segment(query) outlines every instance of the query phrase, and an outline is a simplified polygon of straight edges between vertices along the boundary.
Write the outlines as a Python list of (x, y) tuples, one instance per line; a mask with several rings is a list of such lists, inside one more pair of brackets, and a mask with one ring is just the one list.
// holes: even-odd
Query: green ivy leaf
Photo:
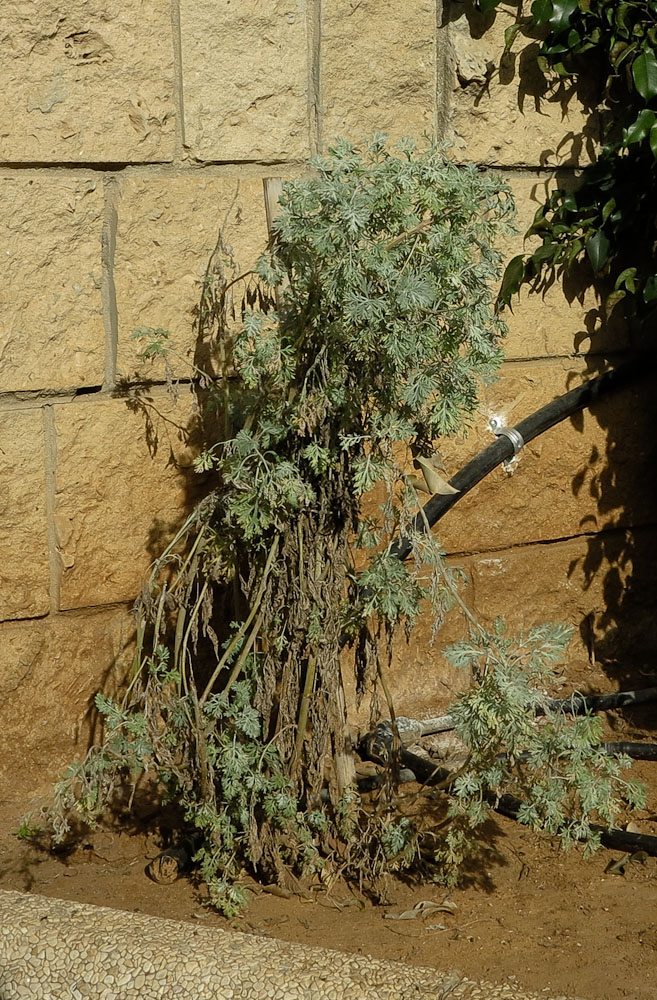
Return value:
[(604, 265), (608, 257), (610, 246), (610, 242), (602, 231), (598, 231), (589, 239), (586, 245), (586, 251), (593, 268), (595, 272), (599, 272)]
[(654, 302), (657, 298), (657, 275), (651, 275), (646, 281), (643, 290), (643, 299), (646, 304)]
[(645, 100), (650, 100), (657, 95), (657, 58), (652, 50), (645, 50), (634, 61), (632, 65), (632, 73), (635, 85), (638, 92)]
[(578, 9), (578, 0), (552, 0), (553, 11), (549, 21), (550, 25), (555, 32), (559, 32), (564, 30), (568, 27), (572, 14)]
[(525, 266), (524, 255), (518, 255), (509, 262), (505, 270), (502, 281), (498, 297), (498, 303), (501, 305), (509, 305), (512, 296), (518, 292), (522, 284), (525, 274)]
[(552, 0), (534, 0), (534, 3), (532, 4), (531, 13), (535, 23), (539, 26), (548, 22), (553, 12), (553, 5)]
[(626, 297), (626, 292), (622, 290), (616, 290), (608, 296), (605, 302), (605, 313), (608, 318), (616, 306), (622, 299)]
[(648, 108), (644, 108), (639, 114), (634, 122), (624, 131), (623, 138), (623, 144), (627, 146), (634, 143), (643, 141), (649, 133), (657, 120), (655, 113)]
[(630, 26), (628, 25), (627, 18), (631, 11), (629, 3), (621, 3), (621, 4), (616, 13), (615, 18), (616, 26), (623, 31), (630, 31)]
[(652, 126), (649, 139), (651, 150), (655, 159), (657, 159), (657, 123)]
[(505, 43), (504, 50), (504, 54), (509, 52), (520, 30), (521, 26), (519, 22), (514, 22), (505, 29), (504, 36)]
[(603, 225), (611, 215), (616, 209), (616, 199), (612, 196), (605, 204), (602, 211), (602, 219)]
[(636, 284), (635, 280), (637, 271), (637, 267), (630, 267), (623, 270), (619, 275), (615, 283), (615, 290), (619, 290), (624, 286), (629, 292), (634, 293), (636, 290)]

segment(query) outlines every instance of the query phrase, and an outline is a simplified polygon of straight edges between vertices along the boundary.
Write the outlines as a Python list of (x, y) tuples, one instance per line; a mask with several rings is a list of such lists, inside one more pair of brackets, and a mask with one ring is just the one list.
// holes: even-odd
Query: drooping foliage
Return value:
[[(229, 914), (243, 904), (242, 873), (284, 883), (294, 875), (328, 869), (370, 882), (419, 858), (418, 825), (400, 810), (392, 770), (374, 803), (362, 804), (354, 780), (354, 754), (341, 673), (351, 658), (358, 697), (370, 696), (372, 721), (379, 721), (379, 688), (394, 719), (394, 708), (385, 676), (394, 632), (402, 625), (410, 632), (425, 597), (437, 628), (449, 602), (459, 601), (483, 648), (457, 650), (454, 657), (472, 672), (473, 688), (460, 702), (460, 734), (474, 745), (462, 771), (453, 836), (444, 842), (434, 829), (427, 832), (436, 878), (452, 879), (484, 815), (477, 768), (505, 748), (508, 732), (518, 728), (517, 746), (529, 750), (528, 682), (517, 679), (507, 702), (494, 705), (495, 691), (526, 666), (525, 659), (480, 627), (461, 598), (436, 536), (412, 528), (418, 510), (417, 477), (409, 474), (413, 461), (431, 490), (443, 488), (436, 445), (440, 437), (462, 431), (475, 410), (479, 383), (497, 370), (503, 325), (493, 308), (493, 290), (502, 263), (493, 241), (513, 225), (513, 205), (507, 188), (496, 176), (453, 165), (434, 144), (419, 150), (407, 140), (391, 151), (377, 135), (361, 150), (343, 141), (312, 163), (309, 177), (285, 184), (270, 244), (253, 273), (241, 274), (221, 236), (203, 282), (197, 321), (217, 374), (199, 373), (222, 429), (197, 462), (198, 470), (215, 472), (215, 486), (155, 564), (138, 608), (138, 647), (129, 688), (120, 702), (98, 696), (107, 736), (59, 783), (54, 817), (57, 836), (65, 835), (72, 809), (87, 822), (102, 812), (117, 785), (147, 771), (179, 806), (195, 840), (196, 860), (216, 904)], [(580, 807), (554, 786), (534, 800), (533, 825)], [(617, 781), (615, 766), (580, 731), (577, 766)], [(142, 330), (146, 357), (167, 355), (167, 332)], [(517, 759), (485, 775), (500, 792), (517, 778)], [(568, 636), (558, 628), (540, 635), (539, 653), (563, 648)], [(392, 541), (401, 532), (411, 539), (413, 555), (406, 565), (395, 556)], [(484, 762), (482, 726), (491, 734)]]

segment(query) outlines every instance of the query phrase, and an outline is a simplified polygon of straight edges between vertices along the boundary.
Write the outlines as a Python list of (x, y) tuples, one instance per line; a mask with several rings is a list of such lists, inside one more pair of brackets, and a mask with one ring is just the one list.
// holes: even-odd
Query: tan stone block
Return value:
[(101, 384), (104, 376), (105, 342), (101, 300), (101, 241), (103, 202), (101, 185), (93, 178), (29, 177), (21, 173), (1, 176), (0, 181), (3, 209), (0, 221), (0, 250), (3, 262), (3, 279), (0, 285), (0, 391), (71, 388)]
[(394, 140), (407, 135), (418, 139), (426, 132), (434, 134), (436, 126), (436, 5), (428, 0), (410, 0), (401, 8), (396, 0), (326, 0), (322, 5), (322, 90), (323, 106), (322, 139), (325, 147), (338, 136), (357, 142), (376, 131), (386, 131)]
[[(567, 660), (578, 664), (578, 683), (587, 682), (586, 662), (593, 685), (598, 661), (610, 676), (633, 671), (631, 686), (643, 686), (637, 668), (648, 666), (654, 656), (657, 638), (654, 627), (654, 561), (657, 554), (657, 534), (653, 528), (634, 531), (610, 531), (548, 544), (524, 546), (473, 557), (471, 564), (472, 587), (472, 608), (481, 623), (489, 627), (497, 616), (505, 619), (510, 635), (546, 622), (562, 622), (574, 628)], [(574, 675), (568, 670), (569, 682), (574, 684)]]
[(61, 590), (61, 609), (109, 604), (134, 599), (142, 587), (149, 562), (158, 557), (199, 496), (204, 480), (193, 471), (192, 462), (196, 449), (197, 421), (192, 393), (185, 391), (175, 405), (165, 393), (150, 394), (138, 402), (127, 399), (93, 400), (55, 406), (57, 445), (57, 486), (55, 512), (57, 543), (62, 565)]
[[(385, 649), (382, 653), (382, 667), (397, 715), (420, 718), (441, 714), (459, 691), (469, 684), (468, 674), (449, 665), (444, 653), (445, 647), (468, 636), (468, 621), (457, 604), (447, 612), (443, 621), (434, 634), (434, 614), (428, 601), (424, 601), (418, 618), (408, 641), (401, 627), (394, 638), (391, 662), (387, 664)], [(343, 654), (343, 676), (350, 725), (361, 734), (367, 731), (370, 725), (370, 699), (368, 694), (357, 707), (352, 653), (347, 648)], [(472, 602), (472, 583), (470, 573), (470, 559), (464, 557), (450, 560), (452, 567), (460, 570), (459, 595), (469, 606)], [(378, 718), (388, 718), (389, 714), (384, 692), (378, 684)]]
[(23, 795), (56, 779), (66, 765), (85, 756), (90, 735), (99, 736), (98, 718), (93, 703), (94, 694), (99, 690), (113, 694), (124, 676), (133, 653), (134, 624), (127, 608), (77, 614), (56, 615), (37, 622), (6, 623), (0, 626), (0, 798), (8, 797), (17, 785)]
[[(201, 282), (223, 225), (225, 242), (233, 250), (237, 272), (242, 273), (252, 268), (268, 242), (262, 179), (209, 178), (197, 173), (190, 175), (123, 179), (121, 184), (114, 274), (119, 318), (118, 371), (125, 377), (163, 378), (162, 359), (141, 363), (137, 356), (146, 344), (130, 339), (132, 332), (139, 327), (160, 327), (168, 330), (173, 353), (170, 359), (174, 374), (189, 378), (191, 362), (207, 364), (206, 349), (195, 326), (194, 308), (199, 304), (202, 288)], [(244, 290), (240, 284), (235, 290), (238, 295)]]
[(108, 6), (100, 0), (70, 0), (63, 5), (55, 0), (9, 0), (4, 5), (0, 41), (3, 53), (0, 72), (3, 100), (0, 112), (0, 158), (7, 162), (98, 161), (104, 162), (170, 160), (174, 152), (173, 52), (169, 3), (161, 0), (144, 5), (134, 0)]
[(242, 0), (238, 3), (218, 3), (214, 0), (180, 0), (182, 44), (185, 143), (197, 159), (219, 161), (304, 159), (309, 153), (307, 1), (301, 0)]
[(497, 617), (502, 617), (508, 625), (509, 634), (513, 634), (547, 622), (561, 622), (574, 627), (573, 649), (576, 653), (587, 655), (589, 651), (586, 643), (589, 615), (601, 613), (604, 603), (601, 575), (586, 581), (581, 567), (595, 539), (581, 537), (551, 544), (525, 546), (480, 555), (472, 559), (473, 610), (483, 625), (490, 627)]
[(584, 111), (579, 97), (566, 95), (559, 86), (547, 86), (537, 67), (538, 41), (520, 32), (513, 47), (513, 54), (502, 59), (504, 48), (504, 30), (516, 20), (515, 4), (509, 9), (499, 8), (494, 16), (476, 12), (473, 1), (450, 5), (453, 19), (445, 30), (450, 50), (449, 119), (446, 137), (454, 144), (454, 156), (460, 161), (505, 165), (552, 166), (579, 166), (592, 160), (599, 140), (599, 123), (597, 114)]
[(0, 479), (3, 485), (0, 495), (0, 620), (37, 616), (48, 613), (50, 576), (45, 503), (45, 464), (43, 418), (41, 410), (3, 411), (0, 415)]
[[(585, 263), (579, 268), (573, 268), (567, 278), (558, 278), (547, 287), (534, 290), (525, 286), (519, 296), (514, 296), (511, 309), (505, 311), (504, 317), (510, 332), (502, 345), (506, 358), (565, 356), (577, 354), (604, 354), (627, 347), (628, 334), (619, 309), (607, 318), (598, 293), (588, 285), (592, 274)], [(502, 247), (507, 262), (520, 253), (530, 253), (542, 243), (539, 237), (524, 238), (538, 210), (556, 187), (572, 188), (572, 180), (568, 177), (535, 174), (508, 177), (517, 207), (517, 235), (506, 239)]]
[[(457, 693), (469, 684), (469, 676), (464, 671), (455, 669), (447, 660), (444, 654), (445, 647), (468, 636), (468, 621), (458, 606), (449, 611), (437, 632), (433, 635), (433, 613), (426, 602), (408, 643), (401, 635), (396, 638), (393, 649), (393, 658), (389, 670), (389, 683), (397, 713), (412, 717), (423, 717), (442, 714)], [(462, 570), (464, 577), (459, 586), (459, 594), (466, 604), (470, 604), (472, 583), (469, 570), (469, 559), (456, 559), (451, 562)]]
[[(655, 497), (651, 453), (655, 415), (655, 382), (642, 384), (605, 397), (594, 407), (563, 421), (526, 445), (511, 476), (500, 465), (448, 512), (435, 528), (448, 552), (477, 552), (633, 525), (648, 524), (655, 521)], [(451, 476), (494, 439), (487, 426), (490, 415), (499, 415), (510, 427), (594, 374), (580, 364), (561, 362), (514, 362), (503, 367), (499, 380), (485, 390), (473, 427), (465, 441), (445, 440), (440, 444)]]

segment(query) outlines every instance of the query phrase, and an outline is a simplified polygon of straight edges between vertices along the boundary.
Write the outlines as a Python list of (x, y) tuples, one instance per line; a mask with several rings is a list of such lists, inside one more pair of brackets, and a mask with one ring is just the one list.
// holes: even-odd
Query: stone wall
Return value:
[[(339, 134), (355, 140), (373, 131), (449, 138), (457, 161), (502, 169), (516, 193), (522, 232), (551, 184), (567, 183), (596, 150), (597, 122), (585, 99), (547, 91), (534, 69), (536, 42), (529, 38), (500, 63), (509, 11), (483, 17), (467, 2), (368, 0), (126, 0), (5, 0), (1, 37), (0, 159), (2, 281), (0, 285), (0, 635), (0, 796), (45, 785), (88, 739), (93, 691), (119, 683), (130, 657), (132, 604), (150, 564), (204, 488), (190, 468), (199, 432), (187, 361), (194, 351), (193, 313), (202, 275), (223, 221), (239, 262), (247, 267), (265, 242), (264, 177), (298, 175), (306, 158)], [(448, 550), (466, 571), (466, 594), (483, 620), (503, 613), (515, 627), (550, 618), (569, 621), (576, 629), (572, 654), (583, 678), (594, 656), (616, 656), (620, 628), (627, 648), (645, 651), (649, 640), (648, 568), (655, 539), (646, 434), (648, 397), (636, 389), (537, 438), (525, 451), (513, 477), (499, 469), (447, 516), (440, 529)], [(485, 425), (492, 411), (516, 421), (588, 376), (628, 346), (626, 332), (600, 321), (595, 298), (571, 281), (532, 298), (524, 294), (510, 318), (507, 357), (499, 382), (487, 389), (472, 435), (448, 447), (450, 473), (491, 439)], [(434, 648), (421, 641), (398, 651), (395, 678), (400, 712), (447, 700), (455, 683)], [(129, 386), (154, 374), (139, 363), (131, 333), (140, 326), (167, 327), (175, 344), (174, 375), (182, 380), (174, 403), (159, 374), (140, 403)], [(450, 640), (464, 627), (456, 615), (444, 629)], [(510, 257), (523, 246), (520, 236), (506, 248)]]

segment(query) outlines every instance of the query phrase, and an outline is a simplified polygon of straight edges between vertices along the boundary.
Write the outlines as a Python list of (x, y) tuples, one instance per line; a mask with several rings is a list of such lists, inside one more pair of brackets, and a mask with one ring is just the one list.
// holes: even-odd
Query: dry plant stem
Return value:
[(203, 706), (209, 696), (216, 681), (237, 645), (247, 632), (258, 613), (258, 609), (264, 594), (269, 574), (278, 551), (280, 539), (278, 534), (271, 545), (258, 590), (252, 604), (251, 610), (247, 618), (233, 638), (212, 674), (200, 699), (200, 705)]
[(223, 689), (222, 694), (227, 695), (235, 682), (240, 675), (245, 662), (255, 642), (261, 627), (264, 616), (262, 612), (260, 612), (249, 635), (249, 637), (242, 650)]
[(421, 223), (402, 233), (390, 240), (385, 245), (385, 249), (390, 250), (403, 241), (413, 235), (421, 232), (429, 227), (432, 223), (433, 219), (424, 219)]
[[(135, 653), (133, 659), (130, 672), (130, 680), (126, 695), (129, 691), (139, 673), (141, 667), (143, 647), (145, 634), (145, 624), (144, 620), (141, 616), (137, 627), (136, 646)], [(125, 705), (125, 694), (123, 701)]]
[(335, 766), (339, 797), (343, 795), (346, 789), (356, 781), (356, 772), (351, 732), (348, 726), (346, 704), (343, 686), (341, 682), (337, 687), (336, 696), (338, 703), (338, 708), (343, 724), (344, 750), (335, 753)]
[(316, 671), (316, 661), (313, 655), (308, 660), (308, 661), (297, 723), (297, 728), (296, 739), (289, 772), (293, 775), (296, 771), (301, 757), (304, 740), (305, 740), (310, 702), (314, 686)]
[[(209, 581), (206, 580), (203, 585), (189, 617), (189, 620), (184, 635), (181, 648), (181, 675), (186, 678), (187, 670), (187, 652), (190, 633), (201, 607), (209, 586)], [(187, 684), (185, 680), (185, 687), (187, 691)]]
[(167, 584), (164, 580), (158, 604), (158, 608), (154, 625), (153, 638), (154, 647), (158, 645), (161, 624), (163, 611), (166, 602)]
[[(138, 637), (137, 648), (133, 662), (132, 671), (132, 675), (130, 681), (122, 698), (122, 704), (125, 708), (129, 696), (141, 673), (144, 663), (142, 658), (143, 642), (146, 627), (144, 619), (140, 618), (138, 629)], [(158, 607), (154, 626), (153, 639), (153, 647), (157, 646), (162, 614), (166, 595), (166, 583), (165, 581), (158, 602)]]
[(187, 569), (192, 563), (194, 567), (190, 574), (191, 578), (195, 576), (196, 567), (198, 564), (197, 552), (205, 534), (205, 526), (203, 526), (199, 532), (188, 554), (179, 570), (175, 581), (170, 588), (170, 593), (173, 593), (180, 584), (185, 580), (185, 576)]
[(181, 679), (178, 686), (178, 694), (181, 694), (181, 687), (184, 688), (185, 694), (189, 694), (186, 672), (180, 662), (180, 653), (186, 618), (186, 606), (182, 605), (179, 609), (176, 624), (176, 628), (174, 638), (174, 669), (178, 667)]

